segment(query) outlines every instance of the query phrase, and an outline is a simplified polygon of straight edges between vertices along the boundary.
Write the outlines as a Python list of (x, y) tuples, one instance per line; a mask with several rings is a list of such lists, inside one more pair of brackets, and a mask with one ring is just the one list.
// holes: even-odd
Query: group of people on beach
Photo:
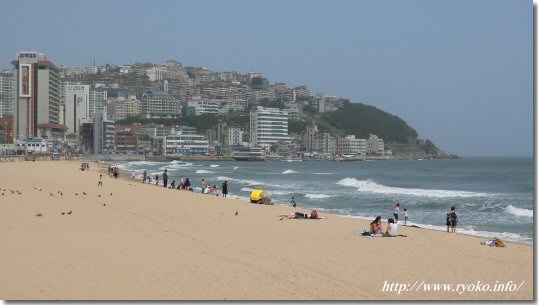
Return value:
[(108, 167), (108, 172), (109, 176), (114, 177), (115, 179), (119, 178), (120, 172), (119, 168), (116, 166), (117, 167), (112, 167), (110, 164)]
[[(181, 190), (187, 190), (193, 192), (195, 191), (191, 181), (188, 177), (183, 177), (178, 181), (174, 180), (168, 185), (168, 171), (166, 168), (162, 174), (163, 183), (162, 184), (164, 188), (174, 189)], [(206, 183), (205, 179), (201, 178), (201, 193), (219, 196), (219, 190), (216, 185), (211, 186), (211, 185)], [(145, 169), (142, 176), (142, 183), (152, 184), (152, 178)], [(227, 197), (228, 191), (228, 181), (223, 181), (221, 191), (223, 197)], [(155, 174), (155, 185), (160, 185), (159, 180), (159, 174)], [(133, 170), (132, 178), (136, 177), (136, 176)]]

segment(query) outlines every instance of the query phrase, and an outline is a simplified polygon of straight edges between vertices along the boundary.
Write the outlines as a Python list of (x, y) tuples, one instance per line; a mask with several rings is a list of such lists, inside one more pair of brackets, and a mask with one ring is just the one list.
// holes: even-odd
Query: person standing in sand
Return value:
[(202, 191), (200, 192), (205, 193), (206, 185), (205, 179), (203, 177), (201, 180), (201, 187)]
[(400, 204), (398, 203), (396, 203), (393, 207), (394, 210), (393, 213), (395, 219), (395, 223), (399, 222), (398, 221), (399, 216), (400, 212)]
[(227, 197), (228, 191), (228, 184), (226, 180), (222, 183), (222, 195), (223, 197)]
[(167, 170), (166, 168), (163, 174), (163, 184), (164, 188), (167, 188), (168, 175)]
[(407, 208), (405, 208), (403, 209), (404, 221), (404, 225), (405, 225), (407, 224), (408, 214)]
[(451, 208), (451, 212), (448, 214), (450, 214), (451, 230), (452, 233), (456, 233), (457, 221), (458, 216), (456, 212), (456, 208), (454, 206)]
[(292, 198), (290, 202), (294, 208), (297, 206), (296, 202), (293, 196), (292, 197)]
[(147, 170), (144, 170), (143, 177), (143, 183), (145, 183), (148, 177), (147, 172)]
[(155, 176), (156, 183), (155, 184), (155, 185), (159, 185), (159, 177), (157, 173)]
[(99, 181), (98, 182), (98, 186), (102, 186), (102, 174), (100, 174)]

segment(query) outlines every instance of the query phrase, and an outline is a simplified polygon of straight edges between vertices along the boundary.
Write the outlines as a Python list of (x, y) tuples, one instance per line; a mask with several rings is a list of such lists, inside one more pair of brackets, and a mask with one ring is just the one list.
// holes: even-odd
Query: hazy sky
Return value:
[(464, 155), (485, 155), (529, 156), (533, 153), (533, 12), (532, 0), (512, 0), (495, 1), (477, 0), (411, 0), (379, 1), (370, 0), (330, 1), (260, 1), (117, 1), (1, 1), (0, 6), (0, 68), (10, 68), (16, 53), (22, 50), (40, 51), (58, 65), (70, 66), (109, 63), (118, 65), (137, 62), (163, 63), (169, 59), (179, 60), (186, 66), (203, 66), (217, 71), (262, 72), (271, 82), (284, 81), (291, 86), (309, 85), (313, 94), (324, 93), (375, 106), (404, 119), (424, 138), (429, 138), (444, 151)]

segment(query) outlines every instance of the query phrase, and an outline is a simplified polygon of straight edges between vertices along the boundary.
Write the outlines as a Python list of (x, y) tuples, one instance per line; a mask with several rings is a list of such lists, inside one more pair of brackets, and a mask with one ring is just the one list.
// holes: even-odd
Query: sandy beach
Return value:
[[(409, 237), (385, 238), (369, 238), (358, 235), (360, 231), (369, 227), (370, 222), (320, 213), (329, 218), (321, 220), (281, 220), (277, 215), (303, 210), (290, 207), (254, 205), (240, 200), (166, 189), (127, 179), (114, 179), (105, 174), (102, 187), (97, 186), (99, 174), (104, 169), (91, 162), (91, 171), (79, 171), (80, 161), (43, 161), (35, 162), (0, 163), (0, 189), (5, 190), (0, 198), (0, 299), (7, 300), (415, 300), (533, 300), (533, 246), (508, 242), (504, 249), (480, 245), (484, 238), (400, 226), (399, 233)], [(435, 291), (431, 284), (447, 284), (447, 291)], [(486, 283), (492, 291), (484, 291)]]

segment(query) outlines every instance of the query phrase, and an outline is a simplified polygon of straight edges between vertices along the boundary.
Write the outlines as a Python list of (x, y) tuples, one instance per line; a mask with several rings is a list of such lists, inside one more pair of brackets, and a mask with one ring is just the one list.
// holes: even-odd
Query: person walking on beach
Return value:
[(404, 218), (404, 225), (405, 225), (407, 224), (408, 214), (407, 208), (404, 208), (403, 212)]
[(457, 221), (458, 216), (456, 212), (456, 208), (454, 206), (451, 208), (450, 217), (451, 227), (451, 231), (452, 233), (456, 233)]
[(159, 184), (159, 177), (157, 173), (155, 176), (156, 183), (154, 184), (157, 185)]
[(163, 184), (164, 188), (167, 188), (168, 175), (167, 170), (166, 168), (163, 174)]
[(398, 203), (396, 203), (393, 207), (394, 210), (393, 213), (395, 219), (395, 223), (399, 222), (398, 221), (398, 217), (400, 213), (400, 204)]
[(206, 185), (205, 179), (203, 177), (201, 180), (201, 185), (202, 193), (206, 192), (205, 191)]
[(296, 202), (293, 196), (292, 197), (292, 198), (290, 202), (294, 208), (297, 206)]
[(144, 170), (143, 177), (143, 183), (145, 183), (148, 177), (147, 172), (147, 170)]
[(226, 180), (222, 183), (222, 195), (223, 197), (227, 197), (228, 191), (228, 184)]
[(98, 186), (102, 186), (102, 174), (100, 174), (99, 181), (98, 182)]

